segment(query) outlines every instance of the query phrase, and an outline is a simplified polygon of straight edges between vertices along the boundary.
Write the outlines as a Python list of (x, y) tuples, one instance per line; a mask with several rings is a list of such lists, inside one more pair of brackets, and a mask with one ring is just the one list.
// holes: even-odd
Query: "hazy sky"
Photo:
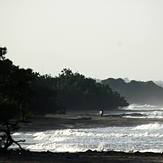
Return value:
[(110, 77), (127, 77), (131, 79), (142, 80), (154, 80), (163, 79), (163, 0), (0, 0), (0, 46), (6, 46), (8, 49), (8, 57), (14, 61), (14, 63), (23, 67), (30, 67), (36, 71), (49, 74), (56, 75), (65, 67), (70, 68), (83, 74), (95, 78), (104, 79)]

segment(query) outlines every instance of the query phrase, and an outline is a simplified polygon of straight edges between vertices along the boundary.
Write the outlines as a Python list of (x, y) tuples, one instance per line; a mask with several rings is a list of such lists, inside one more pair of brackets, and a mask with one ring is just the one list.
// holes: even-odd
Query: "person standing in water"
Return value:
[(102, 118), (103, 114), (103, 110), (102, 108), (99, 112), (99, 114)]

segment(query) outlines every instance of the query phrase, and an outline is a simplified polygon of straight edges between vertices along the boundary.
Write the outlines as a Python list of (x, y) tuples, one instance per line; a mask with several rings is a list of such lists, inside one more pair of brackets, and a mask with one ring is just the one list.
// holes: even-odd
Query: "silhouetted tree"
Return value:
[(13, 131), (17, 129), (19, 121), (25, 121), (30, 109), (30, 110), (35, 116), (40, 114), (55, 113), (65, 113), (66, 108), (72, 110), (95, 109), (99, 106), (107, 109), (111, 109), (116, 108), (120, 106), (127, 106), (128, 104), (126, 100), (116, 92), (112, 91), (112, 90), (109, 86), (98, 83), (93, 79), (87, 78), (83, 75), (78, 73), (74, 73), (69, 69), (63, 69), (60, 75), (56, 77), (52, 77), (49, 75), (40, 75), (39, 73), (35, 73), (30, 69), (19, 68), (19, 66), (15, 66), (12, 61), (6, 58), (5, 55), (7, 52), (7, 48), (3, 47), (0, 47), (0, 149), (6, 150), (14, 143), (21, 147), (17, 141), (13, 140), (11, 135)]
[(30, 83), (33, 78), (33, 74), (31, 69), (21, 69), (17, 66), (14, 65), (10, 60), (5, 58), (5, 55), (7, 51), (7, 48), (0, 48), (0, 149), (8, 150), (7, 149), (8, 147), (14, 143), (18, 145), (21, 148), (17, 141), (13, 140), (11, 135), (12, 131), (16, 129), (17, 127), (18, 122), (25, 120), (25, 111), (27, 108), (26, 104), (27, 105), (29, 101), (30, 92)]
[(31, 110), (33, 111), (35, 115), (41, 114), (54, 113), (65, 113), (66, 110), (97, 110), (97, 107), (103, 107), (106, 109), (113, 109), (119, 107), (127, 106), (128, 104), (126, 100), (116, 92), (112, 91), (110, 87), (108, 85), (104, 86), (103, 84), (97, 83), (94, 79), (88, 78), (87, 78), (83, 75), (78, 73), (74, 73), (69, 69), (63, 69), (60, 74), (56, 77), (53, 77), (49, 75), (40, 75), (38, 74), (32, 82), (32, 88), (33, 94), (30, 105)]
[(5, 47), (0, 47), (0, 60), (4, 60), (5, 59), (5, 55), (7, 52), (7, 48)]
[(55, 85), (57, 92), (58, 90), (58, 94), (62, 100), (65, 105), (65, 107), (67, 107), (71, 109), (73, 108), (77, 109), (81, 108), (82, 109), (96, 109), (99, 105), (108, 109), (120, 107), (118, 106), (126, 106), (128, 105), (127, 101), (116, 92), (113, 92), (110, 87), (96, 82), (94, 79), (88, 78), (87, 78), (81, 74), (77, 73), (73, 73), (70, 69), (63, 69), (59, 75), (58, 77), (55, 77), (54, 82), (55, 82), (54, 87)]

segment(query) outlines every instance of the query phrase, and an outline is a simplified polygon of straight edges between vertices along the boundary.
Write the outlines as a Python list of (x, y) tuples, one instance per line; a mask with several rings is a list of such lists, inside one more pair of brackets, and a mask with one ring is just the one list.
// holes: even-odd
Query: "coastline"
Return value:
[[(41, 162), (44, 163), (48, 162), (63, 163), (105, 163), (103, 162), (116, 163), (159, 163), (163, 162), (163, 153), (144, 152), (144, 153), (139, 152), (135, 152), (131, 153), (111, 151), (105, 152), (101, 152), (93, 151), (89, 150), (85, 152), (73, 153), (54, 153), (49, 151), (45, 152), (39, 152), (14, 150), (10, 150), (6, 153), (0, 151), (0, 163), (24, 163), (28, 162), (33, 163), (37, 163)], [(62, 129), (66, 129), (71, 128), (71, 129), (82, 128), (91, 128), (121, 126), (136, 126), (142, 124), (146, 124), (152, 122), (157, 122), (157, 121), (162, 123), (162, 120), (154, 119), (149, 119), (123, 118), (120, 116), (116, 116), (108, 115), (103, 117), (99, 117), (98, 115), (87, 114), (83, 115), (79, 114), (70, 114), (68, 115), (55, 115), (52, 117), (39, 117), (32, 119), (30, 123), (25, 124), (21, 126), (20, 130), (17, 132), (36, 131), (42, 131)]]

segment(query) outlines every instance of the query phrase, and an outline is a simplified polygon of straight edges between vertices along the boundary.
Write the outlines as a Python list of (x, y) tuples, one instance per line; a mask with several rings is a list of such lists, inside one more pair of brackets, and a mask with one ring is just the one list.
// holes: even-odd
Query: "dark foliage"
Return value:
[(119, 107), (127, 106), (128, 105), (127, 101), (116, 92), (113, 92), (110, 87), (101, 84), (90, 78), (86, 78), (86, 77), (78, 73), (74, 73), (69, 69), (64, 69), (58, 77), (52, 77), (48, 75), (43, 75), (42, 77), (39, 73), (35, 73), (30, 69), (24, 69), (14, 65), (11, 60), (7, 59), (4, 55), (8, 52), (6, 48), (0, 48), (0, 149), (6, 150), (14, 143), (21, 147), (17, 141), (13, 140), (11, 135), (13, 131), (18, 128), (18, 123), (21, 121), (25, 122), (27, 117), (32, 114), (35, 116), (50, 113), (64, 113), (68, 110), (94, 110), (98, 109), (102, 107), (106, 109), (113, 109)]
[(54, 79), (47, 75), (41, 76), (38, 73), (35, 77), (35, 78), (32, 83), (32, 95), (29, 107), (33, 114), (38, 115), (50, 113), (65, 113), (64, 108), (61, 104), (61, 103), (57, 96), (57, 91), (54, 87)]
[(69, 69), (63, 69), (60, 75), (56, 77), (52, 77), (48, 75), (44, 75), (42, 76), (35, 72), (35, 77), (31, 84), (32, 92), (32, 96), (29, 107), (32, 112), (36, 115), (41, 115), (49, 113), (66, 113), (64, 112), (69, 111), (76, 110), (74, 111), (89, 110), (96, 110), (100, 108), (109, 109), (114, 109), (120, 107), (126, 106), (128, 105), (127, 101), (116, 92), (113, 92), (109, 86), (105, 86), (102, 84), (98, 83), (94, 80), (90, 78), (86, 78), (86, 77), (78, 73), (74, 73)]
[(96, 110), (100, 108), (98, 107), (102, 107), (106, 109), (113, 109), (119, 107), (127, 106), (128, 104), (124, 98), (120, 96), (117, 92), (113, 92), (109, 86), (105, 86), (99, 83), (96, 83), (96, 81), (90, 78), (86, 78), (86, 77), (78, 73), (74, 73), (69, 69), (63, 69), (61, 73), (58, 77), (52, 78), (53, 77), (48, 77), (45, 79), (49, 88), (50, 88), (56, 91), (56, 97), (59, 102), (63, 108), (63, 109), (70, 110), (77, 110), (75, 111), (82, 110)]
[(23, 121), (25, 121), (28, 106), (30, 93), (30, 85), (33, 78), (33, 73), (31, 69), (22, 69), (17, 66), (13, 65), (12, 61), (9, 61), (11, 60), (5, 58), (5, 54), (7, 53), (7, 49), (5, 48), (0, 48), (0, 149), (3, 150), (7, 150), (9, 146), (10, 146), (14, 143), (18, 145), (21, 149), (21, 147), (18, 142), (18, 141), (13, 140), (11, 134), (18, 126), (17, 127), (18, 122)]

